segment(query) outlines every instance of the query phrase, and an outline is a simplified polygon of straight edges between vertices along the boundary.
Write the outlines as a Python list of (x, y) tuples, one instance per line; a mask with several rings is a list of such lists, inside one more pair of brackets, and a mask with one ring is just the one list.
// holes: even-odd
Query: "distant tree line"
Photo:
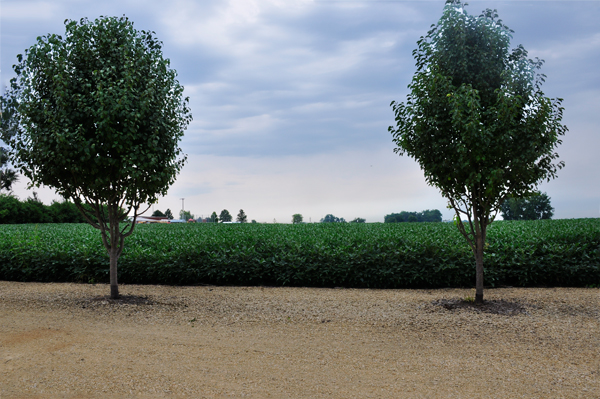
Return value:
[(352, 220), (348, 223), (365, 223), (366, 221), (366, 219), (362, 218), (356, 218)]
[(169, 219), (170, 220), (174, 219), (174, 217), (171, 210), (169, 209), (167, 209), (164, 213), (159, 210), (154, 211), (152, 215), (154, 217), (165, 217)]
[[(181, 220), (188, 220), (193, 219), (199, 222), (213, 223), (224, 222), (231, 222), (233, 218), (229, 211), (224, 208), (218, 216), (216, 212), (212, 212), (211, 216), (204, 219), (202, 218), (196, 218), (194, 214), (189, 211), (182, 210), (179, 215)], [(239, 223), (247, 223), (249, 218), (241, 208), (235, 220)], [(172, 213), (169, 208), (164, 214), (159, 210), (154, 211), (152, 216), (161, 217), (168, 217), (169, 219), (173, 219)], [(252, 219), (252, 223), (256, 223), (256, 221)]]
[[(319, 221), (322, 223), (347, 223), (347, 221), (343, 218), (338, 218), (331, 214), (327, 214), (327, 215)], [(359, 217), (350, 221), (349, 223), (364, 223), (367, 221), (363, 218), (359, 218)]]
[(4, 194), (0, 195), (0, 224), (16, 224), (39, 223), (86, 223), (86, 221), (81, 213), (73, 203), (69, 201), (55, 201), (50, 205), (46, 205), (41, 202), (34, 191), (33, 196), (23, 201), (14, 196)]
[(442, 214), (439, 210), (435, 209), (436, 210), (426, 210), (419, 212), (411, 212), (403, 211), (399, 213), (395, 213), (389, 214), (384, 217), (384, 223), (416, 222), (442, 222)]

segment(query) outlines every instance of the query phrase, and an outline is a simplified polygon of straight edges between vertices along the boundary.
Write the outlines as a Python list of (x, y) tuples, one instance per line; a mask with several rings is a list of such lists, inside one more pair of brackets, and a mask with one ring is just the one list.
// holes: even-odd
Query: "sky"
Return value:
[[(150, 209), (164, 211), (169, 207), (176, 216), (183, 207), (199, 218), (226, 209), (235, 217), (242, 208), (250, 221), (290, 223), (293, 214), (302, 213), (305, 222), (316, 222), (329, 213), (350, 220), (358, 217), (380, 223), (386, 214), (439, 208), (445, 220), (453, 217), (438, 189), (428, 186), (415, 159), (395, 154), (388, 126), (395, 124), (390, 101), (405, 101), (416, 64), (411, 54), (417, 42), (441, 16), (445, 1), (357, 0), (174, 0), (169, 2), (154, 0), (2, 0), (0, 4), (0, 84), (5, 88), (14, 74), (12, 69), (16, 56), (35, 43), (36, 37), (65, 31), (64, 20), (126, 15), (138, 30), (152, 30), (163, 43), (163, 57), (169, 58), (190, 101), (193, 118), (180, 145), (189, 160), (166, 196)], [(471, 1), (465, 10), (475, 16), (487, 8), (497, 9), (501, 20), (514, 31), (511, 47), (522, 44), (532, 57), (546, 60), (542, 72), (548, 76), (542, 89), (549, 98), (563, 97), (564, 123), (569, 129), (557, 151), (566, 165), (554, 180), (540, 184), (539, 189), (547, 193), (555, 210), (554, 218), (600, 218), (600, 22), (600, 1)], [(24, 176), (12, 190), (21, 200), (33, 195)], [(61, 199), (48, 187), (34, 188), (45, 203)]]

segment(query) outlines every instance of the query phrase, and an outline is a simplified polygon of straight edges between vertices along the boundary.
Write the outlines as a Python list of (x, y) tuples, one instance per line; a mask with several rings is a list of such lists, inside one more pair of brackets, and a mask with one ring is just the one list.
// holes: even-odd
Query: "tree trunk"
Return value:
[(475, 233), (475, 245), (474, 252), (476, 264), (476, 289), (475, 304), (483, 304), (484, 276), (483, 258), (485, 238), (485, 234), (487, 225), (483, 215), (480, 214), (474, 200), (473, 206), (473, 210)]
[(110, 295), (111, 299), (118, 299), (119, 297), (118, 281), (117, 276), (118, 247), (113, 244), (109, 252), (110, 260), (110, 266), (109, 270), (110, 276)]
[(117, 262), (120, 255), (120, 236), (118, 212), (119, 211), (118, 204), (109, 204), (108, 213), (109, 220), (110, 242), (109, 257), (110, 255), (110, 281), (111, 299), (119, 299), (118, 283)]
[(483, 255), (484, 243), (481, 230), (477, 233), (476, 242), (475, 254), (476, 266), (476, 289), (475, 302), (478, 304), (483, 304), (484, 276)]

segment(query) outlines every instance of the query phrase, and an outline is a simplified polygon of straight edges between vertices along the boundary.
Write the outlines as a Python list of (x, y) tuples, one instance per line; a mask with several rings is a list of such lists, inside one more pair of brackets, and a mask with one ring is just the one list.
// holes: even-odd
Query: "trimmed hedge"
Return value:
[[(119, 283), (134, 284), (195, 285), (199, 284), (396, 288), (472, 287), (475, 281), (474, 258), (466, 243), (453, 224), (441, 223), (359, 224), (330, 224), (292, 225), (236, 224), (229, 225), (206, 224), (139, 225), (132, 236), (125, 240), (126, 246), (119, 261)], [(572, 220), (497, 221), (488, 229), (488, 245), (484, 261), (486, 286), (600, 286), (600, 219), (576, 219)], [(44, 225), (0, 225), (0, 279), (18, 281), (71, 282), (108, 282), (108, 255), (102, 246), (99, 232), (85, 224), (48, 224)]]

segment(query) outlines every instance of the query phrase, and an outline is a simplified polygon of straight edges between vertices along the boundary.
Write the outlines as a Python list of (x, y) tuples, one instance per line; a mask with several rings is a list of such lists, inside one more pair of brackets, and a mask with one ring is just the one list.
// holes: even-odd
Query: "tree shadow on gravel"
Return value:
[(477, 304), (473, 301), (468, 301), (461, 299), (440, 299), (432, 302), (432, 305), (442, 307), (447, 310), (452, 310), (463, 309), (473, 311), (479, 313), (486, 313), (502, 315), (508, 315), (527, 314), (525, 306), (517, 302), (511, 302), (503, 300), (487, 300), (482, 304)]
[(117, 299), (113, 299), (108, 296), (101, 296), (92, 298), (86, 302), (92, 303), (126, 305), (153, 305), (157, 303), (146, 296), (126, 295), (122, 295)]

